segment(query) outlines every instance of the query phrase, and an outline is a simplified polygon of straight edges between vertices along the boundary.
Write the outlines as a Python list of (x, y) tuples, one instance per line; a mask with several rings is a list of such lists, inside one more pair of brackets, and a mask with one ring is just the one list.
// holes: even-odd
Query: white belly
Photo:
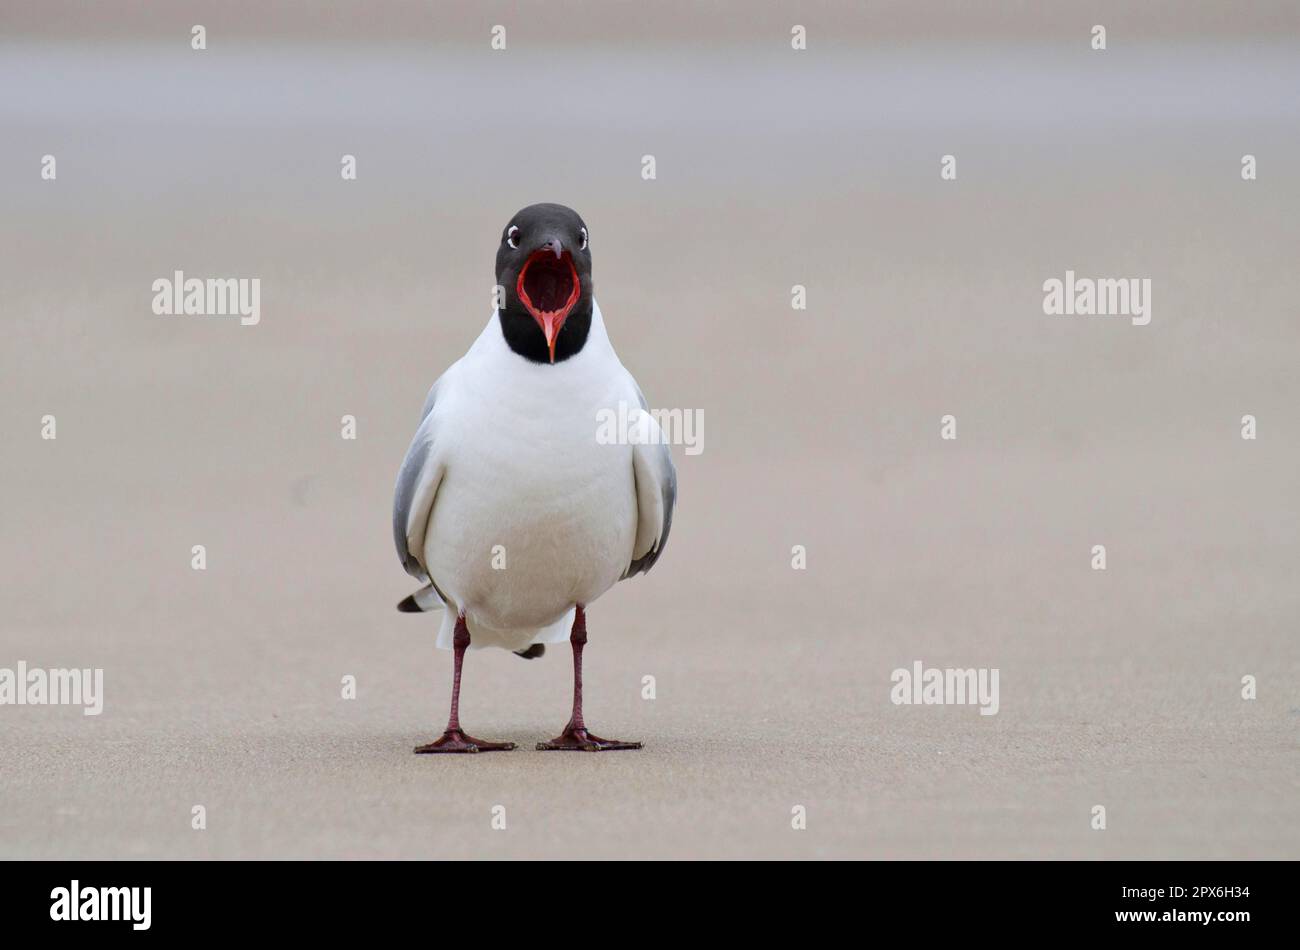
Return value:
[[(511, 440), (476, 438), (468, 428), (456, 437), (457, 453), (447, 460), (425, 540), (425, 562), (433, 579), (455, 608), (464, 612), (471, 624), (493, 629), (493, 638), (508, 647), (526, 644), (537, 629), (559, 621), (576, 603), (589, 604), (616, 583), (631, 561), (637, 517), (631, 446), (597, 444), (595, 412), (582, 406), (564, 419), (548, 418), (545, 424), (513, 427)], [(493, 424), (509, 425), (508, 408), (497, 403), (493, 413)]]

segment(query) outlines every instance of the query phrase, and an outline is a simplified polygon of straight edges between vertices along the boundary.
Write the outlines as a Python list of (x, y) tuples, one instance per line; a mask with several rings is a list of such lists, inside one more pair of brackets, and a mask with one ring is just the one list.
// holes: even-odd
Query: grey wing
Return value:
[[(653, 437), (633, 445), (633, 470), (638, 512), (638, 522), (632, 560), (622, 579), (649, 571), (657, 561), (666, 544), (671, 527), (677, 491), (676, 471), (667, 442), (653, 417), (647, 416), (647, 428)], [(648, 413), (649, 407), (638, 385), (636, 389), (642, 411)]]
[(442, 378), (430, 390), (422, 411), (421, 420), (398, 474), (395, 491), (393, 513), (393, 531), (396, 550), (405, 570), (418, 580), (428, 584), (429, 578), (422, 561), (425, 535), (433, 503), (442, 474), (442, 468), (436, 446), (436, 428), (433, 410)]

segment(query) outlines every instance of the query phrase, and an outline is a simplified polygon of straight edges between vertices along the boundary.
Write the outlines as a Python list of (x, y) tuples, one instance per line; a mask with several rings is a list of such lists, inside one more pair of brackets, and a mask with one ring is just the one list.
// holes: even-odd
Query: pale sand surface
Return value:
[[(210, 49), (205, 59), (150, 43), (77, 46), (49, 38), (0, 48), (11, 81), (0, 88), (3, 326), (0, 348), (0, 665), (104, 667), (107, 706), (97, 719), (68, 708), (0, 707), (0, 857), (1299, 857), (1299, 351), (1300, 67), (1296, 37), (1127, 39), (1098, 60), (1079, 44), (1025, 36), (1003, 45), (865, 47), (794, 56), (783, 45), (582, 51), (583, 82), (521, 97), (549, 63), (521, 32), (509, 53), (311, 45)], [(567, 718), (571, 667), (563, 647), (530, 664), (494, 651), (469, 656), (461, 718), (473, 733), (520, 742), (509, 755), (413, 757), (445, 719), (451, 656), (432, 650), (435, 621), (392, 609), (411, 588), (388, 538), (392, 483), (428, 384), (473, 341), (487, 317), (495, 239), (510, 212), (537, 199), (573, 204), (591, 223), (597, 292), (615, 345), (654, 405), (703, 410), (704, 453), (678, 458), (680, 501), (668, 551), (651, 575), (619, 586), (591, 609), (587, 718), (599, 733), (645, 741), (643, 752), (587, 756), (533, 753)], [(173, 272), (262, 278), (262, 324), (151, 314), (151, 281)], [(1041, 283), (1065, 272), (1153, 279), (1154, 320), (1043, 316)], [(890, 671), (914, 662), (1000, 669), (1001, 711), (891, 705)], [(1239, 180), (1242, 153), (1259, 155), (1260, 180)], [(359, 181), (339, 181), (341, 154), (358, 155)], [(943, 153), (958, 155), (958, 181), (938, 181)], [(58, 156), (57, 183), (36, 176), (44, 153)], [(958, 441), (937, 438), (942, 414), (958, 416)], [(808, 286), (808, 311), (789, 310), (793, 283)], [(58, 416), (58, 441), (38, 438), (42, 414)], [(1109, 570), (1088, 569), (1094, 543), (1107, 544)], [(358, 417), (358, 441), (338, 438), (343, 413)], [(1259, 418), (1258, 441), (1238, 437), (1243, 413)], [(207, 545), (207, 572), (190, 570), (191, 545)], [(657, 155), (658, 180), (639, 179), (644, 153)], [(790, 570), (793, 544), (807, 546), (808, 570)], [(1108, 808), (1107, 831), (1089, 829), (1094, 804)], [(1239, 697), (1244, 674), (1259, 679), (1258, 700)], [(193, 805), (207, 807), (208, 830), (190, 830)], [(795, 804), (807, 806), (808, 830), (790, 830)], [(358, 678), (358, 699), (340, 699), (342, 676)], [(507, 831), (490, 828), (492, 806), (506, 806)], [(656, 677), (657, 699), (641, 699), (642, 676)]]

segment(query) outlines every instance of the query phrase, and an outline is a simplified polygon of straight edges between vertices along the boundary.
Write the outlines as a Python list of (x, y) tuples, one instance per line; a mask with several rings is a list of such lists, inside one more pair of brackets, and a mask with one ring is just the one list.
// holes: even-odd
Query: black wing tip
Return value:
[(423, 612), (415, 600), (413, 594), (405, 598), (397, 604), (397, 611), (407, 613), (414, 613)]
[(658, 543), (653, 548), (640, 558), (633, 560), (621, 579), (625, 580), (644, 573), (648, 573), (660, 557), (667, 535), (666, 530)]
[(545, 644), (539, 643), (535, 643), (523, 650), (515, 651), (515, 655), (528, 660), (539, 658), (545, 654)]

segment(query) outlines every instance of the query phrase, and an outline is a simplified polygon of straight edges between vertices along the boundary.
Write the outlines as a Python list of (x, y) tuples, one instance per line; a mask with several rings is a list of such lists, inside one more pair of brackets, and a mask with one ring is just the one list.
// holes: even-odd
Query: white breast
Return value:
[(538, 629), (560, 620), (577, 603), (591, 603), (619, 580), (631, 560), (637, 524), (637, 507), (631, 446), (597, 443), (598, 411), (637, 401), (635, 386), (611, 349), (597, 310), (587, 344), (579, 354), (557, 365), (534, 365), (507, 349), (495, 317), (473, 348), (440, 385), (437, 406), (440, 444), (447, 447), (424, 546), (425, 564), (441, 590), (475, 627), (490, 628), (504, 647), (527, 644)]

